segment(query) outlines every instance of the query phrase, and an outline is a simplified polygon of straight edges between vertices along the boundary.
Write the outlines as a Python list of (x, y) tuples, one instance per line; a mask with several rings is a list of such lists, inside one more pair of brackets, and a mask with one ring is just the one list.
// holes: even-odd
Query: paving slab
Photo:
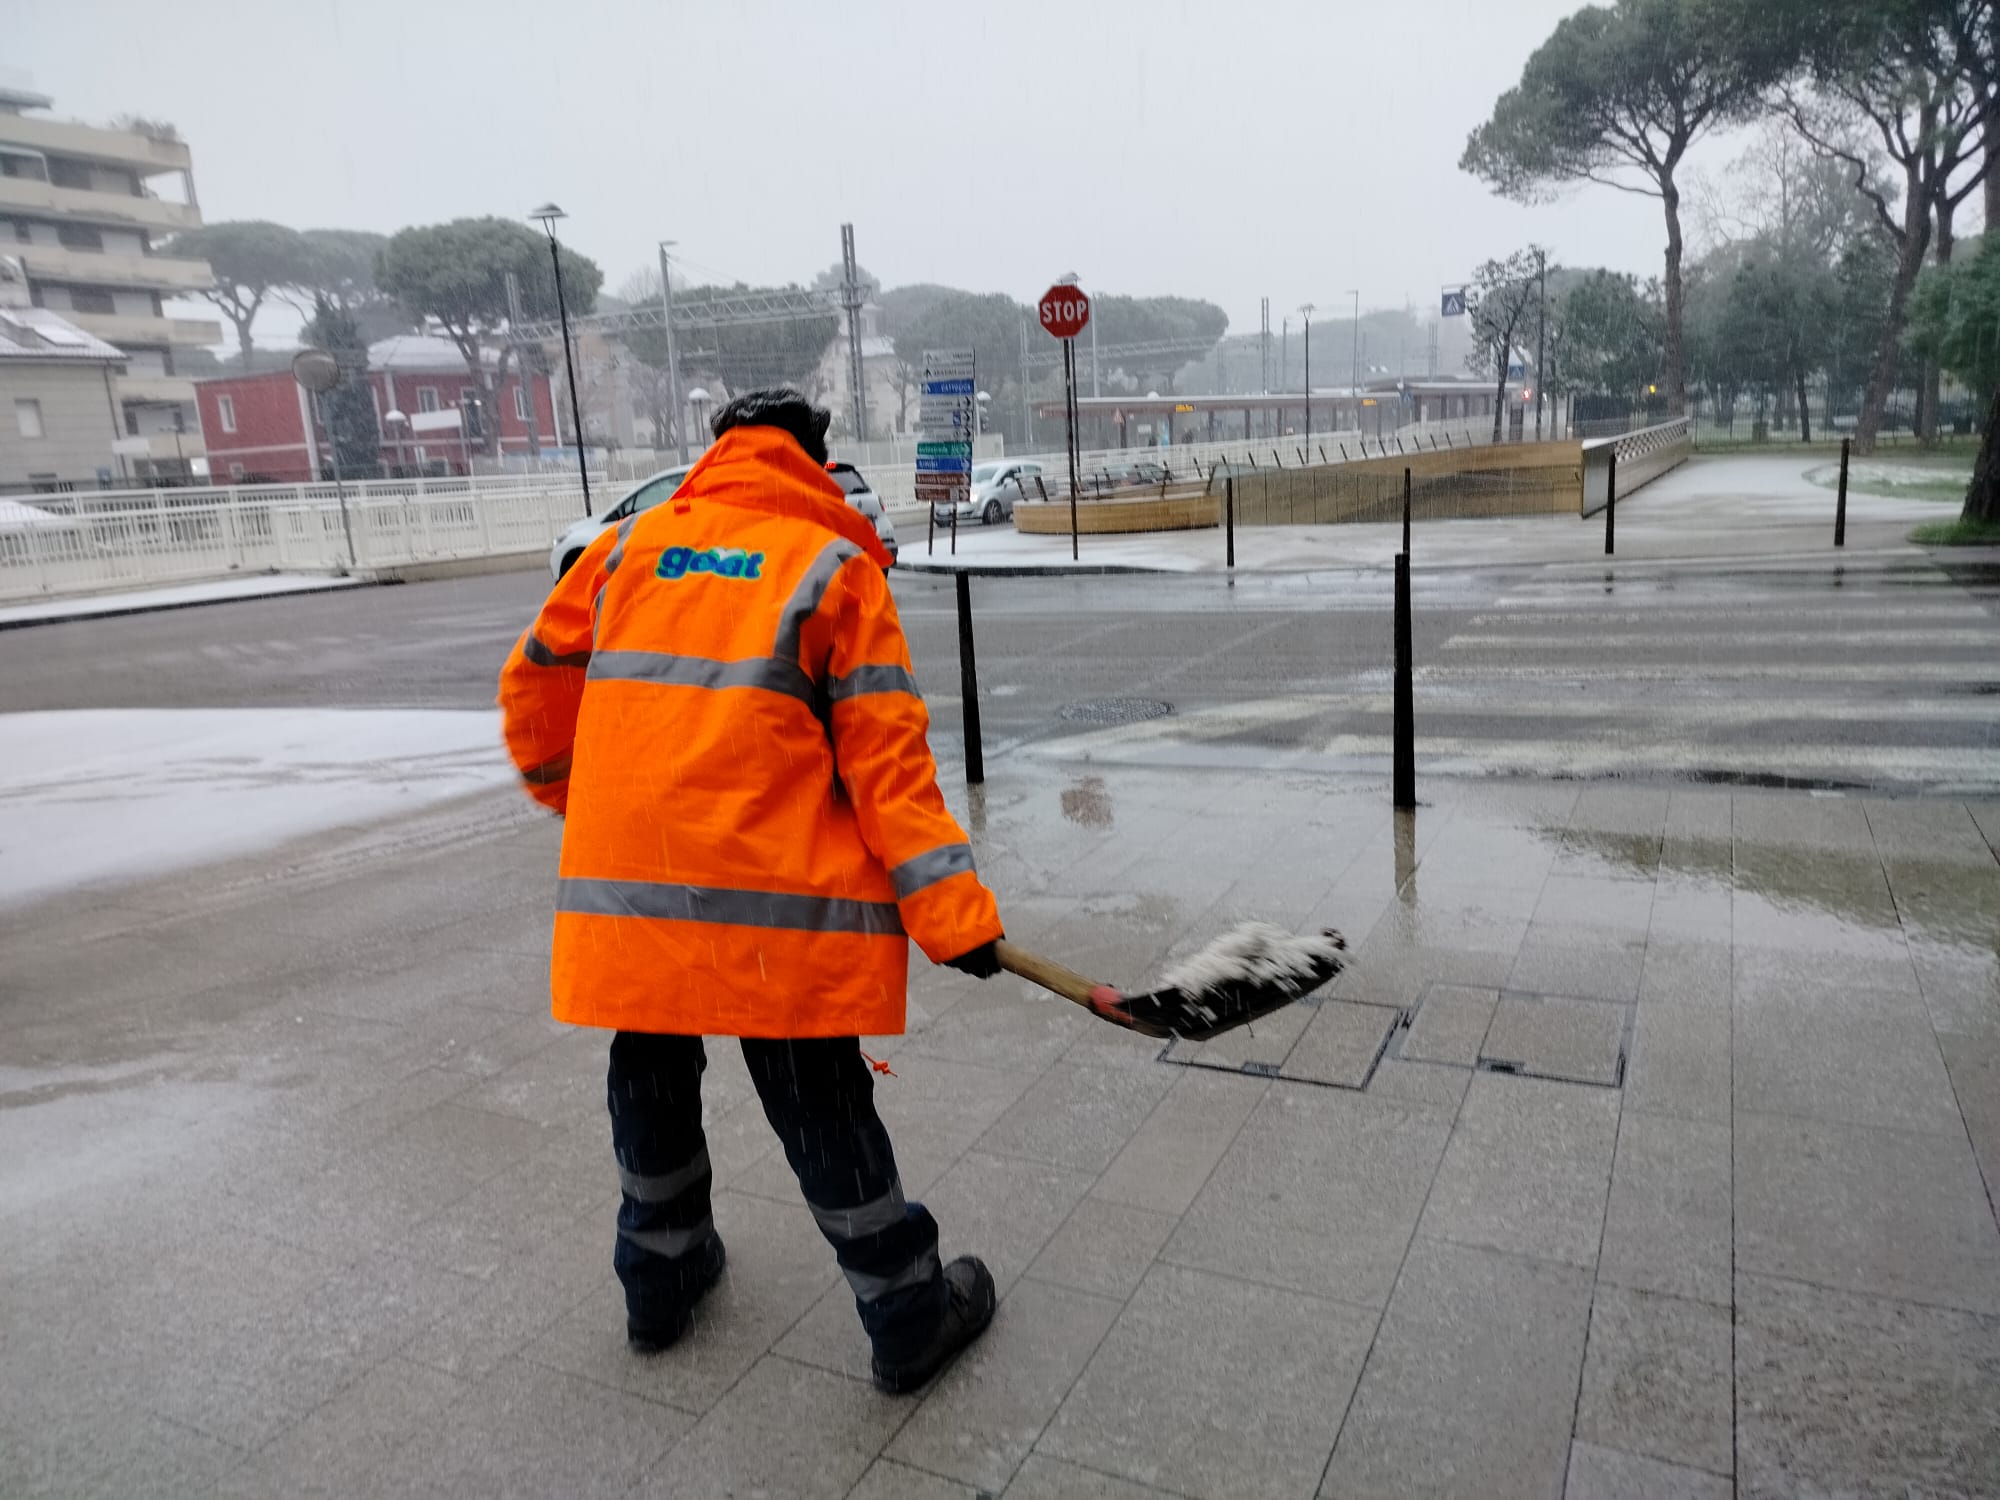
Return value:
[(1589, 1341), (1575, 1428), (1578, 1439), (1722, 1475), (1733, 1472), (1733, 1425), (1731, 1315), (1725, 1307), (1600, 1285), (1592, 1304)]
[(1729, 1009), (1703, 1006), (1640, 1005), (1635, 1017), (1633, 1046), (1623, 1087), (1628, 1109), (1727, 1124), (1732, 1115), (1731, 1072), (1732, 1018)]
[(1733, 1236), (1731, 1131), (1728, 1124), (1652, 1115), (1627, 1107), (1620, 1124), (1599, 1266), (1602, 1282), (1639, 1291), (1655, 1292), (1727, 1306), (1731, 1301)]
[(1961, 1136), (1965, 1129), (1935, 1034), (1922, 1019), (1901, 1014), (1864, 1017), (1811, 1002), (1770, 999), (1746, 1000), (1735, 1010), (1732, 1073), (1737, 1108)]
[(629, 1493), (642, 1474), (694, 1424), (691, 1416), (602, 1386), (512, 1360), (499, 1367), (367, 1475), (359, 1493), (386, 1496), (547, 1496), (609, 1496)]
[(943, 1375), (887, 1449), (888, 1456), (989, 1492), (1002, 1490), (1035, 1443), (1121, 1311), (1118, 1301), (1032, 1281), (1019, 1284), (1003, 1302), (991, 1330)]
[(1447, 1123), (1456, 1118), (1472, 1076), (1470, 1068), (1411, 1061), (1386, 1056), (1377, 1066), (1367, 1091), (1372, 1097), (1397, 1102), (1424, 1112), (1441, 1115)]
[(1410, 1026), (1396, 1053), (1400, 1058), (1413, 1062), (1441, 1064), (1469, 1068), (1476, 1064), (1499, 997), (1498, 990), (1439, 984), (1430, 986), (1423, 995)]
[(1455, 1245), (1421, 1241), (1413, 1247), (1378, 1333), (1320, 1490), (1323, 1497), (1461, 1497), (1465, 1500), (1548, 1500), (1561, 1495), (1590, 1310), (1591, 1278), (1585, 1270)]
[(1030, 1277), (1123, 1301), (1133, 1293), (1179, 1222), (1179, 1217), (1087, 1196), (1049, 1241), (1029, 1271)]
[(1100, 1174), (1116, 1158), (1180, 1075), (1168, 1068), (1128, 1069), (1065, 1064), (1050, 1067), (978, 1141), (979, 1148), (990, 1153), (1023, 1158)]
[(1735, 1126), (1736, 1261), (1740, 1273), (1786, 1276), (1848, 1291), (1893, 1297), (2000, 1315), (2000, 1236), (1969, 1146), (1960, 1139), (1738, 1111)]
[(1637, 999), (1645, 949), (1643, 928), (1635, 937), (1619, 929), (1537, 921), (1526, 930), (1516, 961), (1509, 967), (1504, 986), (1509, 990), (1597, 999), (1628, 1004)]
[(1639, 1000), (1642, 1005), (1655, 1003), (1727, 1007), (1733, 999), (1733, 971), (1731, 942), (1726, 928), (1718, 939), (1692, 939), (1676, 934), (1654, 933), (1649, 937), (1642, 966)]
[(878, 1393), (869, 1384), (769, 1355), (758, 1363), (656, 1463), (652, 1464), (631, 1494), (638, 1498), (769, 1493), (806, 1500), (842, 1500), (877, 1457), (908, 1414), (905, 1401)]
[(434, 1433), (444, 1410), (472, 1394), (470, 1383), (405, 1359), (390, 1359), (376, 1366), (224, 1476), (214, 1491), (219, 1500), (284, 1495), (342, 1500), (369, 1490), (371, 1471), (382, 1463), (383, 1455), (427, 1433)]
[(872, 1464), (849, 1495), (847, 1500), (980, 1500), (980, 1492), (969, 1487), (887, 1459), (881, 1459)]
[(1140, 1484), (1036, 1453), (1028, 1458), (1004, 1493), (1004, 1500), (1162, 1500), (1175, 1500), (1167, 1491)]
[(1580, 1441), (1573, 1443), (1563, 1500), (1733, 1500), (1735, 1492), (1731, 1479)]
[(1090, 1190), (1093, 1198), (1173, 1215), (1186, 1211), (1236, 1134), (1269, 1086), (1263, 1079), (1192, 1069), (1177, 1079)]
[(1479, 1062), (1537, 1076), (1610, 1087), (1617, 1084), (1622, 1076), (1630, 1007), (1603, 1002), (1509, 993), (1501, 996), (1481, 1048)]
[(1473, 1078), (1418, 1227), (1419, 1236), (1590, 1267), (1597, 1261), (1618, 1125), (1619, 1097), (1615, 1090), (1481, 1072)]
[(1448, 1119), (1362, 1094), (1278, 1083), (1264, 1097), (1162, 1251), (1167, 1262), (1378, 1308), (1387, 1300), (1451, 1128)]
[(2000, 1038), (1994, 1039), (1941, 1035), (1939, 1041), (1969, 1138), (1987, 1188), (1989, 1199), (2000, 1205)]
[(1994, 1494), (2000, 1460), (2000, 1321), (1957, 1311), (1824, 1289), (1748, 1273), (1739, 1279), (1736, 1346), (1739, 1494), (1759, 1500), (1802, 1494), (1877, 1496), (1973, 1496)]
[(1315, 1007), (1309, 1024), (1285, 1060), (1278, 1075), (1288, 1080), (1352, 1089), (1364, 1088), (1398, 1021), (1398, 1013), (1387, 1008), (1339, 1001), (1328, 1001)]
[(1155, 1266), (1122, 1312), (1038, 1444), (1038, 1452), (1195, 1498), (1284, 1500), (1310, 1493), (1326, 1462), (1375, 1328), (1376, 1314), (1350, 1305), (1172, 1266)]

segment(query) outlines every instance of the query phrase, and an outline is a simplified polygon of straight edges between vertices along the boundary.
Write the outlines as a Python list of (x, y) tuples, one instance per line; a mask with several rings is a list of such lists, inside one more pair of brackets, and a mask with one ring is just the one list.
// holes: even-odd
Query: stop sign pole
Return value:
[(1078, 416), (1074, 339), (1089, 325), (1091, 301), (1071, 277), (1051, 287), (1040, 301), (1038, 309), (1042, 327), (1062, 343), (1065, 383), (1066, 446), (1069, 470), (1073, 561), (1078, 559), (1078, 504), (1079, 480)]

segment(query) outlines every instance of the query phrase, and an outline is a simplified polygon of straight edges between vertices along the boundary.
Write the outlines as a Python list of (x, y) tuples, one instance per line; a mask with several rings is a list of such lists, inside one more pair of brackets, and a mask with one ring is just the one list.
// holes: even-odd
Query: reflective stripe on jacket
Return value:
[(772, 428), (728, 432), (693, 469), (675, 497), (599, 536), (559, 583), (501, 672), (505, 742), (531, 796), (566, 815), (552, 962), (554, 1015), (572, 1023), (650, 1032), (777, 1037), (891, 1034), (903, 1030), (909, 938), (938, 962), (1000, 935), (995, 900), (975, 875), (970, 846), (938, 791), (927, 721), (873, 531), (793, 439)]

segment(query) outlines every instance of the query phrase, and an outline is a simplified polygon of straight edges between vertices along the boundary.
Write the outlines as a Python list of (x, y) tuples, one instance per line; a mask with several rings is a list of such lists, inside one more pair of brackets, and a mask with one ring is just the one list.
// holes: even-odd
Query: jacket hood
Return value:
[(731, 429), (711, 445), (677, 490), (674, 498), (733, 505), (770, 514), (792, 517), (820, 526), (856, 544), (882, 568), (893, 562), (868, 520), (848, 504), (837, 482), (805, 453), (796, 440), (776, 428), (752, 426)]

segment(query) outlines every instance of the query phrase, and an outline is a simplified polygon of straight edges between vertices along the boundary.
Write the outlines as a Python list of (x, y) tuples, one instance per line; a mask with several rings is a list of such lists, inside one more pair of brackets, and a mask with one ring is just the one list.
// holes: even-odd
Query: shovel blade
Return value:
[(1219, 978), (1197, 988), (1171, 985), (1139, 995), (1121, 996), (1114, 1014), (1100, 1006), (1101, 1015), (1149, 1035), (1168, 1035), (1191, 1041), (1205, 1041), (1252, 1022), (1290, 1005), (1335, 977), (1346, 966), (1344, 939), (1330, 930), (1323, 935), (1327, 941), (1305, 961), (1281, 976)]

